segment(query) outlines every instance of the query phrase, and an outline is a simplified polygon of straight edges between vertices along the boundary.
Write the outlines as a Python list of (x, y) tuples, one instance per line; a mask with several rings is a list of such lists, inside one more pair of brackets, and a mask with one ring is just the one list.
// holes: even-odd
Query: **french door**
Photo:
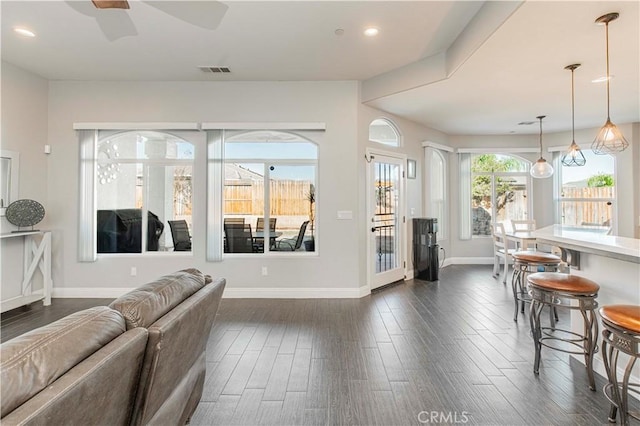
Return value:
[(400, 280), (404, 278), (404, 204), (404, 165), (407, 160), (376, 153), (369, 154), (370, 161), (368, 167), (367, 179), (368, 227), (368, 248), (369, 282), (372, 290), (381, 286)]

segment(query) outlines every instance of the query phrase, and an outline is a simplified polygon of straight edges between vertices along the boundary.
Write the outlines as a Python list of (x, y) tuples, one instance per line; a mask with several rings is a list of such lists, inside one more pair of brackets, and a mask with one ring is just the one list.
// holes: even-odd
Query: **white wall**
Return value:
[[(20, 153), (19, 198), (33, 199), (43, 204), (47, 212), (44, 219), (37, 227), (45, 230), (51, 222), (49, 208), (47, 201), (47, 185), (48, 157), (43, 151), (47, 140), (47, 111), (48, 81), (36, 75), (3, 61), (1, 65), (2, 80), (1, 85), (2, 104), (1, 115), (1, 149)], [(1, 239), (2, 260), (1, 265), (1, 288), (3, 300), (19, 295), (22, 280), (23, 250), (22, 238)], [(0, 220), (0, 232), (8, 232), (17, 228), (6, 221), (4, 215)], [(41, 288), (41, 280), (34, 282), (36, 288)]]
[[(2, 66), (2, 148), (21, 152), (20, 197), (36, 199), (44, 204), (47, 214), (41, 228), (54, 229), (54, 284), (58, 295), (79, 295), (84, 288), (86, 295), (99, 296), (112, 287), (114, 295), (123, 289), (138, 286), (162, 274), (193, 265), (209, 274), (227, 277), (230, 289), (269, 289), (273, 288), (334, 289), (334, 295), (356, 295), (367, 283), (367, 227), (364, 153), (368, 147), (382, 148), (368, 142), (368, 125), (375, 118), (386, 117), (395, 122), (403, 136), (404, 146), (393, 150), (417, 161), (417, 179), (407, 181), (407, 215), (413, 207), (417, 216), (423, 215), (423, 178), (425, 170), (422, 142), (426, 140), (454, 147), (537, 147), (537, 136), (451, 136), (359, 104), (358, 82), (49, 82), (3, 61)], [(320, 161), (318, 192), (318, 256), (289, 258), (242, 257), (211, 264), (205, 261), (203, 236), (195, 231), (193, 255), (158, 256), (107, 256), (94, 263), (77, 263), (77, 236), (78, 140), (71, 126), (75, 122), (133, 122), (137, 121), (216, 121), (261, 122), (278, 121), (325, 122), (328, 130), (318, 138)], [(632, 197), (634, 207), (619, 210), (620, 235), (640, 234), (640, 124), (621, 126), (632, 146), (618, 157), (618, 197)], [(457, 155), (450, 154), (448, 160), (451, 227), (444, 245), (450, 257), (491, 257), (492, 251), (490, 239), (458, 240), (458, 184)], [(2, 241), (2, 298), (21, 280), (21, 246)], [(541, 227), (553, 223), (552, 180), (534, 181), (534, 216)], [(545, 135), (545, 147), (568, 144), (568, 132)], [(411, 225), (409, 220), (406, 246), (407, 270), (411, 269)], [(202, 201), (194, 213), (194, 219), (204, 224), (206, 212)], [(352, 210), (354, 220), (336, 220), (338, 210)], [(577, 133), (579, 141), (592, 139), (595, 128)], [(197, 161), (202, 174), (204, 169), (203, 145), (199, 147)], [(48, 156), (43, 153), (44, 143), (52, 144), (52, 154)], [(268, 266), (269, 276), (261, 276), (262, 266)], [(138, 275), (131, 278), (129, 269), (137, 267)], [(2, 217), (0, 224), (5, 231), (8, 225)], [(537, 154), (524, 156), (535, 162)]]
[[(358, 268), (358, 231), (351, 221), (336, 221), (337, 210), (352, 210), (356, 218), (360, 208), (358, 203), (357, 136), (357, 82), (70, 82), (50, 82), (49, 113), (49, 141), (52, 146), (48, 181), (50, 194), (49, 203), (54, 226), (55, 285), (57, 294), (73, 294), (75, 288), (122, 288), (135, 287), (168, 272), (192, 266), (214, 276), (227, 277), (228, 289), (305, 288), (329, 288), (354, 292), (365, 284)], [(270, 258), (259, 256), (228, 258), (221, 262), (205, 262), (203, 231), (194, 230), (194, 250), (192, 255), (157, 255), (101, 256), (96, 263), (80, 263), (76, 261), (78, 164), (78, 141), (72, 126), (74, 122), (138, 122), (158, 122), (326, 122), (326, 132), (319, 137), (319, 164), (317, 238), (318, 257)], [(204, 223), (206, 213), (204, 201), (194, 205), (194, 227)], [(196, 148), (196, 169), (204, 166), (204, 150)], [(268, 276), (261, 276), (262, 266), (268, 266)], [(131, 277), (129, 269), (137, 267), (137, 277)]]

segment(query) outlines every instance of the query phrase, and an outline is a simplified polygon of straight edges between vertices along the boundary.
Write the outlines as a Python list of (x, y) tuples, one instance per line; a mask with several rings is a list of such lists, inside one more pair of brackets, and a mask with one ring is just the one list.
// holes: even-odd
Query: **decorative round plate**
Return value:
[(10, 223), (19, 227), (32, 226), (38, 223), (44, 218), (45, 210), (43, 206), (38, 201), (27, 199), (23, 199), (12, 202), (6, 209), (6, 218)]

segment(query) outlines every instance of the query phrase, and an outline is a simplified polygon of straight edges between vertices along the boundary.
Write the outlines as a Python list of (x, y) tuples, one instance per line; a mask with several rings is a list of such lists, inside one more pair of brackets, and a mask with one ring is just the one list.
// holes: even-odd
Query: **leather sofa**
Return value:
[(73, 425), (142, 425), (153, 424), (174, 425), (185, 424), (194, 412), (202, 394), (205, 375), (205, 348), (226, 282), (222, 279), (213, 280), (194, 268), (171, 274), (131, 291), (110, 304), (81, 311), (4, 343), (0, 347), (0, 422), (4, 425), (24, 424)]

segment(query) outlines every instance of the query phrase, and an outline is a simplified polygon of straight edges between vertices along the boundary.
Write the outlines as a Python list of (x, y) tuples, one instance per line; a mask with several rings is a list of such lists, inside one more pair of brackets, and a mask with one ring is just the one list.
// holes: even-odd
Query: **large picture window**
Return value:
[(152, 131), (132, 131), (110, 135), (99, 135), (96, 148), (95, 171), (95, 214), (97, 253), (138, 253), (164, 251), (191, 251), (190, 231), (192, 227), (194, 145), (170, 134)]
[(558, 223), (565, 225), (580, 225), (601, 226), (613, 229), (615, 193), (615, 157), (607, 155), (596, 155), (590, 150), (582, 150), (587, 162), (585, 167), (559, 167), (559, 178), (560, 184), (558, 202)]
[(471, 224), (473, 236), (490, 236), (492, 232), (492, 223), (502, 223), (512, 220), (520, 220), (531, 219), (529, 212), (531, 207), (528, 191), (530, 184), (529, 172), (530, 163), (525, 160), (513, 156), (501, 154), (476, 154), (471, 156)]
[(250, 131), (233, 135), (224, 139), (224, 153), (223, 224), (224, 240), (223, 249), (225, 253), (312, 252), (316, 250), (317, 229), (316, 222), (316, 199), (317, 145), (293, 133), (274, 131)]

